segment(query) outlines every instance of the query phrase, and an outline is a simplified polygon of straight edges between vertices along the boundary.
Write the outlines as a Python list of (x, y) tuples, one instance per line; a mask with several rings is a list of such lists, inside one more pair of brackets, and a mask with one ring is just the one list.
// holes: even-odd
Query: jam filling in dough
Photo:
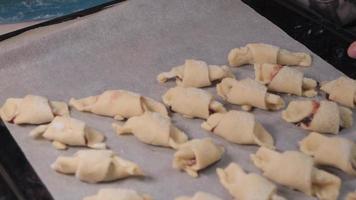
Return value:
[(130, 118), (122, 126), (114, 123), (113, 127), (119, 135), (132, 133), (134, 135), (141, 141), (145, 143), (158, 146), (171, 147), (176, 149), (180, 145), (187, 142), (188, 138), (185, 133), (177, 128), (171, 123), (171, 119), (169, 117), (161, 115), (160, 113), (146, 112), (143, 115)]
[(356, 146), (354, 142), (350, 140), (340, 137), (331, 137), (325, 136), (315, 132), (312, 132), (306, 137), (301, 141), (299, 143), (300, 150), (304, 153), (313, 157), (314, 161), (317, 165), (325, 165), (334, 167), (340, 169), (345, 172), (351, 175), (356, 175)]
[(138, 193), (134, 190), (129, 189), (113, 188), (102, 188), (104, 189), (100, 189), (98, 193), (95, 195), (86, 197), (82, 200), (153, 200), (151, 197), (146, 194), (140, 194)]
[(206, 62), (198, 60), (190, 59), (186, 60), (184, 65), (178, 66), (173, 68), (168, 72), (164, 72), (158, 75), (157, 79), (160, 83), (164, 83), (169, 79), (176, 78), (176, 82), (178, 86), (187, 87), (203, 87), (210, 86), (213, 81), (220, 80), (224, 78), (229, 77), (233, 78), (235, 77), (230, 68), (226, 66), (207, 65)]
[(298, 101), (291, 101), (286, 109), (282, 113), (282, 117), (285, 121), (297, 124), (297, 125), (302, 127), (304, 129), (321, 133), (329, 133), (338, 134), (341, 126), (341, 128), (347, 128), (351, 127), (353, 122), (352, 113), (350, 109), (343, 107), (339, 106), (335, 103), (330, 101), (326, 101), (304, 100)]
[(256, 81), (249, 78), (238, 81), (238, 80), (230, 78), (224, 78), (216, 87), (218, 95), (222, 97), (222, 98), (230, 103), (240, 105), (242, 106), (242, 109), (248, 111), (255, 107), (266, 110), (278, 110), (284, 107), (284, 101), (280, 96), (273, 94), (267, 92), (267, 87), (261, 84)]
[(229, 65), (235, 67), (247, 64), (257, 64), (255, 63), (261, 64), (265, 63), (285, 65), (296, 66), (302, 66), (307, 67), (311, 66), (312, 59), (310, 55), (306, 53), (298, 52), (291, 52), (287, 50), (271, 45), (262, 43), (249, 43), (245, 47), (235, 48), (230, 51), (228, 57)]
[(1, 107), (0, 111), (0, 115), (3, 120), (11, 123), (20, 124), (41, 124), (51, 122), (55, 116), (69, 116), (69, 112), (67, 104), (65, 102), (53, 101), (49, 101), (46, 97), (32, 95), (28, 95), (23, 98), (11, 98), (7, 99), (3, 106)]
[(163, 102), (168, 106), (175, 112), (182, 114), (184, 117), (191, 118), (197, 117), (198, 118), (207, 119), (211, 113), (215, 113), (226, 112), (226, 111), (223, 105), (217, 101), (214, 100), (212, 95), (208, 92), (201, 89), (189, 87), (185, 88), (185, 87), (176, 86), (178, 87), (171, 88), (162, 96)]
[(253, 173), (246, 173), (238, 164), (234, 163), (230, 163), (225, 169), (218, 168), (217, 172), (220, 182), (229, 192), (235, 199), (242, 200), (284, 200), (286, 199), (276, 194), (277, 189), (276, 185), (271, 182), (265, 178), (257, 174)]
[(107, 182), (125, 178), (131, 176), (142, 176), (143, 173), (138, 165), (130, 161), (122, 159), (109, 150), (80, 150), (73, 156), (59, 156), (55, 162), (51, 166), (54, 170), (60, 173), (67, 174), (74, 174), (79, 180), (90, 183)]
[(337, 102), (342, 105), (346, 106), (350, 108), (354, 108), (356, 103), (356, 81), (352, 79), (345, 77), (341, 77), (337, 79), (323, 84), (322, 83), (321, 90), (327, 93), (328, 95), (328, 99)]
[(53, 146), (58, 149), (66, 149), (67, 145), (72, 146), (86, 146), (91, 148), (102, 149), (106, 149), (106, 144), (102, 142), (106, 139), (102, 134), (95, 130), (86, 126), (84, 122), (77, 119), (72, 118), (68, 117), (55, 117), (51, 123), (47, 125), (41, 125), (31, 131), (30, 135), (35, 138), (43, 138), (47, 140), (52, 141)]
[(269, 91), (279, 92), (297, 95), (302, 96), (312, 97), (317, 95), (316, 88), (318, 84), (315, 80), (309, 78), (305, 78), (303, 73), (293, 68), (287, 66), (283, 66), (276, 64), (254, 64), (255, 74), (255, 80), (263, 84), (267, 85)]
[(202, 139), (194, 139), (187, 142), (181, 145), (178, 150), (174, 155), (173, 164), (173, 168), (183, 170), (191, 176), (194, 177), (198, 177), (198, 171), (207, 167), (220, 160), (222, 155), (224, 151), (223, 147), (218, 146), (212, 142), (211, 138), (206, 138)]
[(253, 114), (245, 112), (232, 110), (226, 113), (217, 113), (210, 115), (206, 122), (202, 123), (201, 127), (206, 130), (210, 131), (222, 137), (231, 142), (239, 144), (255, 144), (269, 148), (274, 148), (274, 141), (270, 133), (266, 131), (262, 125), (258, 122), (256, 120)]
[(322, 200), (336, 200), (338, 197), (341, 184), (341, 179), (338, 177), (323, 170), (318, 169), (314, 165), (313, 159), (309, 156), (303, 153), (296, 151), (286, 151), (282, 153), (262, 147), (255, 153), (251, 157), (252, 161), (257, 167), (263, 171), (263, 175), (269, 179), (277, 183), (285, 186), (289, 188), (298, 190), (310, 196), (314, 196)]
[(175, 198), (175, 200), (223, 200), (215, 196), (208, 193), (202, 192), (196, 192), (194, 196), (190, 197), (186, 196), (183, 196)]
[(92, 96), (85, 98), (77, 100), (72, 98), (69, 103), (69, 105), (80, 111), (90, 112), (99, 115), (113, 117), (114, 119), (121, 120), (135, 116), (141, 115), (146, 111), (151, 111), (161, 113), (162, 115), (169, 116), (166, 107), (161, 103), (150, 98), (139, 95), (139, 94), (128, 91), (122, 90), (109, 90), (97, 96)]

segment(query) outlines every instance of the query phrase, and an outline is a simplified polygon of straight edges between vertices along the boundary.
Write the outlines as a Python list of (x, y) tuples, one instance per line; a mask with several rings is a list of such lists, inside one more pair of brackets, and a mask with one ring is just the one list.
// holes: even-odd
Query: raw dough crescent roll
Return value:
[(181, 145), (178, 150), (174, 155), (173, 163), (173, 167), (177, 169), (184, 170), (192, 177), (198, 177), (198, 171), (205, 168), (221, 159), (222, 154), (224, 153), (224, 149), (214, 144), (210, 138), (205, 138), (203, 139), (194, 139), (187, 142)]
[(176, 78), (176, 82), (178, 86), (187, 87), (204, 87), (212, 85), (212, 81), (219, 80), (224, 79), (222, 78), (230, 77), (234, 78), (235, 77), (229, 67), (225, 66), (207, 65), (205, 61), (189, 59), (185, 60), (185, 64), (183, 65), (172, 68), (171, 71), (167, 72), (160, 73), (157, 78), (157, 79), (161, 84), (172, 78)]
[(69, 103), (71, 106), (80, 111), (90, 112), (95, 114), (112, 117), (118, 120), (123, 120), (123, 119), (141, 115), (146, 111), (151, 111), (161, 113), (162, 115), (169, 116), (166, 107), (161, 103), (150, 98), (139, 95), (139, 94), (128, 91), (122, 90), (109, 90), (97, 96), (92, 96), (85, 98), (77, 100), (72, 98)]
[(122, 159), (109, 150), (80, 150), (73, 156), (59, 156), (55, 162), (51, 166), (54, 170), (60, 173), (67, 174), (74, 174), (80, 180), (85, 182), (92, 183), (112, 181), (125, 178), (131, 176), (142, 176), (143, 173), (138, 165), (130, 161)]
[(328, 99), (339, 103), (350, 108), (354, 108), (356, 103), (356, 81), (347, 77), (339, 77), (338, 79), (322, 84), (321, 89), (323, 91), (327, 93), (328, 95)]
[(355, 143), (347, 139), (340, 137), (327, 137), (315, 132), (312, 132), (306, 137), (301, 141), (299, 143), (300, 150), (304, 153), (313, 157), (315, 163), (319, 165), (326, 165), (335, 167), (340, 169), (347, 173), (352, 175), (356, 175), (356, 171), (354, 167), (356, 163), (356, 148)]
[(28, 95), (23, 98), (11, 98), (7, 99), (3, 106), (1, 107), (0, 111), (0, 115), (3, 120), (11, 123), (20, 124), (41, 124), (51, 122), (55, 116), (68, 116), (69, 114), (68, 106), (65, 102), (51, 101), (44, 97), (32, 95)]
[(141, 141), (145, 143), (160, 146), (176, 148), (180, 145), (186, 142), (188, 138), (185, 133), (174, 126), (171, 122), (170, 118), (157, 113), (150, 112), (146, 112), (142, 115), (129, 118), (123, 126), (117, 124), (113, 124), (113, 127), (119, 135), (131, 133), (137, 137)]
[(226, 113), (217, 113), (210, 115), (206, 122), (202, 123), (202, 128), (206, 130), (211, 131), (216, 134), (222, 137), (231, 142), (239, 144), (256, 144), (261, 146), (265, 146), (269, 148), (274, 148), (274, 142), (272, 136), (264, 128), (259, 122), (257, 122), (253, 114), (245, 112), (232, 110)]
[(221, 112), (226, 112), (226, 111), (222, 104), (214, 100), (212, 95), (208, 92), (201, 89), (189, 87), (185, 88), (185, 87), (176, 86), (178, 87), (171, 88), (162, 96), (163, 102), (168, 106), (174, 111), (179, 113), (188, 118), (192, 118), (196, 117), (206, 119), (209, 117), (210, 113)]
[(297, 125), (302, 127), (304, 129), (318, 132), (323, 133), (329, 133), (338, 134), (340, 127), (344, 128), (348, 128), (352, 126), (352, 111), (347, 108), (339, 106), (335, 103), (330, 101), (326, 101), (304, 100), (298, 101), (291, 101), (286, 109), (282, 113), (282, 117), (285, 121), (297, 124)]
[(251, 173), (247, 174), (239, 165), (235, 163), (231, 163), (224, 169), (218, 168), (217, 172), (220, 182), (229, 192), (235, 199), (242, 200), (284, 200), (286, 199), (276, 194), (277, 189), (276, 185), (271, 182), (265, 178), (255, 173)]
[(356, 191), (352, 192), (349, 192), (346, 197), (345, 200), (356, 200)]
[(98, 193), (95, 195), (86, 197), (82, 200), (151, 200), (153, 199), (146, 194), (140, 194), (135, 191), (130, 189), (112, 188), (102, 188), (104, 189), (100, 189)]
[(175, 198), (175, 200), (223, 200), (213, 195), (203, 192), (196, 192), (194, 196), (193, 197), (183, 196)]
[(228, 59), (230, 66), (236, 67), (247, 64), (254, 64), (258, 63), (260, 64), (265, 63), (285, 65), (299, 66), (303, 66), (307, 67), (311, 66), (312, 59), (310, 55), (306, 53), (298, 52), (291, 52), (272, 45), (261, 43), (251, 43), (243, 47), (233, 49), (229, 52)]
[(267, 85), (268, 90), (270, 91), (294, 94), (299, 96), (303, 96), (312, 97), (317, 95), (315, 88), (317, 87), (317, 83), (315, 80), (308, 78), (304, 78), (304, 74), (296, 69), (287, 66), (283, 66), (276, 64), (254, 64), (255, 74), (255, 80), (263, 84)]
[(266, 110), (278, 110), (284, 107), (284, 101), (280, 96), (272, 94), (267, 92), (267, 88), (263, 85), (254, 80), (248, 78), (239, 81), (234, 79), (228, 78), (224, 78), (216, 87), (218, 95), (228, 102), (233, 104), (242, 105), (242, 108), (247, 111), (252, 109), (252, 107), (255, 107)]
[(262, 147), (251, 157), (251, 158), (255, 165), (263, 171), (263, 175), (275, 182), (290, 188), (298, 190), (308, 195), (317, 197), (318, 199), (325, 200), (336, 200), (338, 197), (341, 184), (340, 178), (327, 172), (316, 168), (312, 158), (298, 151), (286, 151), (282, 153)]
[(31, 131), (30, 135), (35, 138), (43, 138), (47, 140), (53, 141), (54, 147), (58, 149), (66, 149), (67, 145), (72, 146), (87, 146), (91, 148), (103, 149), (107, 148), (104, 142), (105, 138), (102, 134), (91, 128), (87, 127), (84, 122), (73, 118), (67, 117), (55, 117), (53, 121), (48, 125), (43, 125), (39, 126)]

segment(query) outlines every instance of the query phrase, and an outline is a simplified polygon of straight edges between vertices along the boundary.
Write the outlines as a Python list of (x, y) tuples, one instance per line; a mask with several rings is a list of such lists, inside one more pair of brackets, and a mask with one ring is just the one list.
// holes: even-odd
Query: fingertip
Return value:
[(349, 57), (354, 58), (356, 59), (356, 41), (352, 43), (349, 47), (347, 51), (347, 52), (349, 56)]

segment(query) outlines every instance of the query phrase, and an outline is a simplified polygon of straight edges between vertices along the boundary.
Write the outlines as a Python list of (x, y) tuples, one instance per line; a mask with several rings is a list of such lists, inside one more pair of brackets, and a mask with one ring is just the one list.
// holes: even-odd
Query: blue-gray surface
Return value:
[(13, 23), (29, 21), (38, 20), (42, 20), (56, 17), (68, 14), (91, 7), (107, 2), (112, 0), (0, 0), (0, 23)]

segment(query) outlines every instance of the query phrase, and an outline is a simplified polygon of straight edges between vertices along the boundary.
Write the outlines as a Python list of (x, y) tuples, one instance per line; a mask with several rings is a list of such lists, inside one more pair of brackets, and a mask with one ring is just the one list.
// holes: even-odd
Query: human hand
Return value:
[(349, 55), (349, 57), (356, 59), (356, 41), (354, 41), (349, 47), (347, 51), (348, 55)]

